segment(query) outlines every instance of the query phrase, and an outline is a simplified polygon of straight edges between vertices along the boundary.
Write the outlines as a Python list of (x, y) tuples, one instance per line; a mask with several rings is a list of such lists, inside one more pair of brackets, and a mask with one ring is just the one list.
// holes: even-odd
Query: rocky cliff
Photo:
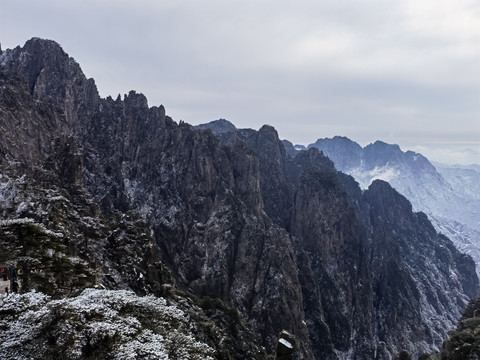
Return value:
[[(471, 259), (458, 253), (449, 240), (435, 232), (425, 215), (413, 213), (411, 204), (386, 183), (377, 181), (364, 193), (353, 179), (337, 172), (330, 160), (314, 148), (294, 153), (296, 157), (289, 157), (272, 127), (264, 126), (258, 132), (246, 129), (217, 132), (217, 127), (211, 122), (212, 131), (227, 145), (240, 136), (257, 155), (260, 163), (260, 186), (266, 211), (272, 219), (289, 232), (296, 254), (303, 297), (305, 317), (315, 358), (391, 358), (403, 349), (415, 354), (436, 348), (445, 336), (445, 330), (452, 327), (459, 316), (468, 298), (476, 294), (475, 266)], [(459, 281), (456, 286), (450, 281), (454, 278)], [(414, 317), (418, 323), (411, 323)]]
[(322, 151), (334, 162), (337, 169), (353, 176), (363, 188), (367, 188), (372, 181), (379, 179), (389, 182), (394, 188), (411, 201), (415, 210), (426, 213), (438, 231), (448, 236), (455, 244), (458, 249), (472, 256), (477, 264), (477, 275), (480, 271), (480, 226), (478, 214), (480, 203), (478, 188), (480, 173), (473, 167), (464, 169), (433, 164), (426, 158), (420, 154), (410, 151), (403, 152), (398, 145), (389, 144), (379, 141), (368, 145), (363, 148), (353, 141), (345, 137), (319, 139), (308, 147), (315, 147)]
[[(331, 161), (314, 148), (289, 157), (274, 128), (266, 125), (259, 130), (239, 130), (223, 122), (197, 129), (185, 123), (178, 124), (166, 115), (163, 106), (149, 108), (146, 97), (133, 91), (123, 97), (101, 99), (92, 80), (87, 80), (78, 66), (55, 42), (32, 38), (24, 47), (5, 51), (0, 56), (2, 89), (0, 106), (2, 167), (5, 174), (3, 218), (16, 220), (30, 216), (49, 231), (61, 234), (64, 259), (76, 254), (84, 262), (84, 284), (69, 285), (80, 301), (91, 295), (79, 291), (97, 281), (108, 289), (130, 289), (141, 295), (164, 297), (190, 310), (197, 327), (195, 341), (207, 344), (205, 355), (221, 358), (249, 358), (276, 353), (278, 336), (283, 330), (295, 337), (297, 359), (388, 359), (403, 349), (416, 353), (438, 349), (446, 330), (457, 320), (469, 298), (477, 295), (478, 283), (471, 259), (458, 253), (449, 240), (437, 234), (424, 215), (413, 213), (410, 203), (384, 182), (374, 183), (364, 194), (352, 179), (337, 172)], [(42, 171), (48, 175), (37, 187), (42, 194), (42, 186), (63, 195), (58, 216), (50, 215), (49, 199), (19, 202), (22, 197), (36, 199), (32, 192), (18, 190), (22, 169)], [(37, 176), (22, 179), (28, 188)], [(207, 333), (205, 317), (210, 318), (212, 331)], [(1, 261), (18, 262), (17, 254)], [(21, 197), (10, 198), (12, 187)], [(54, 296), (65, 297), (65, 292), (53, 291)], [(17, 210), (26, 206), (30, 213)]]
[[(20, 68), (24, 73), (2, 67), (0, 113), (2, 146), (0, 194), (2, 249), (0, 261), (10, 280), (17, 280), (25, 297), (9, 296), (0, 298), (0, 332), (5, 340), (0, 346), (1, 357), (5, 359), (58, 357), (63, 358), (117, 358), (163, 356), (167, 358), (197, 357), (216, 358), (266, 358), (265, 350), (260, 347), (260, 338), (229, 304), (223, 301), (196, 295), (176, 284), (174, 276), (166, 266), (167, 260), (142, 212), (133, 205), (127, 206), (127, 194), (116, 195), (124, 191), (127, 181), (115, 184), (115, 164), (102, 166), (97, 162), (100, 152), (104, 161), (118, 149), (105, 138), (97, 144), (86, 143), (84, 137), (95, 130), (90, 112), (101, 112), (101, 104), (115, 103), (109, 99), (66, 98), (66, 86), (72, 85), (69, 76), (84, 78), (78, 65), (64, 54), (59, 44), (34, 38), (23, 47), (3, 53), (2, 63), (17, 66), (17, 56), (36, 65), (30, 49), (46, 49), (38, 56), (64, 59), (75, 71), (71, 74), (62, 67), (56, 68), (47, 61), (43, 72), (56, 74), (45, 90), (49, 97), (38, 96), (29, 84), (34, 73), (27, 64)], [(113, 290), (128, 289), (136, 293), (95, 292), (81, 293), (86, 286)], [(167, 308), (151, 309), (140, 296), (154, 296)], [(131, 92), (131, 108), (125, 110), (135, 112), (135, 105), (146, 98)], [(163, 120), (161, 108), (150, 109), (154, 121)], [(76, 102), (75, 112), (68, 114), (63, 102)], [(100, 171), (93, 176), (89, 172), (93, 156)], [(94, 310), (89, 304), (98, 300), (99, 304)], [(64, 297), (74, 297), (64, 302), (57, 302)], [(84, 184), (97, 187), (91, 192)], [(88, 87), (94, 82), (89, 80), (83, 83)], [(94, 146), (98, 146), (98, 150), (87, 152)], [(27, 292), (32, 290), (45, 294)]]

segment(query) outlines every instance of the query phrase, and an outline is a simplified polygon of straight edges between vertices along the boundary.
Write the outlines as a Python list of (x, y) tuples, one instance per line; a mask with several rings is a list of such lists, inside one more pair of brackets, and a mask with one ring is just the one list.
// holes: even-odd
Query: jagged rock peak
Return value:
[(49, 105), (61, 110), (57, 122), (58, 126), (63, 127), (62, 131), (69, 133), (76, 133), (81, 126), (80, 121), (93, 117), (92, 111), (100, 99), (97, 88), (93, 79), (87, 79), (77, 62), (66, 53), (59, 44), (54, 41), (36, 38), (27, 41), (23, 47), (17, 47), (13, 50), (7, 49), (0, 57), (0, 65), (25, 77), (27, 81), (28, 90), (34, 99), (44, 101)]
[(344, 136), (339, 136), (337, 135), (332, 138), (321, 138), (317, 139), (317, 142), (322, 141), (334, 141), (351, 142), (355, 142), (349, 138)]
[(226, 133), (235, 132), (237, 129), (234, 124), (225, 119), (218, 119), (205, 124), (200, 124), (195, 126), (195, 129), (200, 130), (205, 130), (209, 129), (215, 134), (221, 134)]
[[(461, 257), (447, 240), (434, 232), (424, 216), (411, 213), (411, 206), (385, 183), (376, 182), (364, 193), (347, 181), (334, 168), (331, 161), (314, 148), (289, 159), (274, 127), (266, 125), (258, 131), (246, 129), (223, 134), (217, 140), (210, 132), (196, 131), (181, 120), (178, 126), (148, 106), (145, 96), (132, 91), (122, 101), (92, 97), (85, 83), (72, 80), (76, 72), (56, 72), (43, 67), (34, 84), (34, 97), (17, 81), (36, 67), (24, 67), (19, 56), (0, 78), (7, 90), (0, 94), (0, 110), (14, 108), (0, 119), (10, 125), (0, 139), (0, 151), (22, 155), (27, 165), (40, 163), (44, 155), (50, 155), (51, 176), (57, 176), (57, 190), (47, 203), (64, 201), (58, 208), (44, 206), (26, 192), (32, 186), (6, 179), (0, 186), (0, 200), (9, 198), (13, 187), (25, 193), (20, 203), (8, 206), (12, 215), (29, 206), (39, 206), (30, 212), (56, 232), (62, 231), (67, 220), (70, 228), (66, 234), (75, 246), (71, 251), (106, 260), (104, 282), (112, 288), (127, 285), (142, 294), (176, 295), (163, 285), (172, 284), (163, 277), (164, 260), (180, 287), (217, 299), (194, 300), (214, 322), (221, 307), (231, 316), (219, 318), (233, 341), (232, 318), (240, 327), (245, 320), (252, 326), (257, 343), (274, 355), (281, 328), (295, 335), (298, 359), (336, 359), (348, 357), (383, 360), (390, 358), (404, 348), (412, 353), (434, 349), (443, 339), (444, 330), (456, 321), (466, 298), (478, 290), (473, 263)], [(66, 200), (71, 192), (70, 202), (86, 208), (80, 225)], [(62, 123), (66, 130), (72, 129), (79, 146), (69, 138), (53, 134)], [(253, 358), (242, 348), (238, 356), (217, 356), (221, 358)], [(138, 212), (138, 221), (132, 222), (123, 215)], [(100, 204), (106, 216), (95, 210), (88, 204)], [(228, 302), (239, 311), (233, 313), (222, 301)], [(19, 147), (12, 151), (13, 143), (37, 145)], [(237, 337), (232, 345), (241, 347), (243, 340)], [(11, 236), (12, 248), (18, 248), (16, 238)], [(53, 183), (46, 177), (38, 186)], [(78, 195), (83, 181), (85, 196)], [(18, 79), (10, 79), (8, 72), (15, 73)], [(102, 226), (100, 220), (114, 217)], [(96, 198), (85, 198), (87, 190)], [(40, 114), (39, 104), (47, 108)], [(220, 342), (212, 338), (212, 347)], [(258, 353), (252, 343), (252, 353)]]
[(41, 38), (39, 37), (34, 37), (29, 40), (27, 40), (24, 46), (25, 49), (34, 48), (39, 48), (44, 49), (50, 51), (58, 51), (68, 56), (63, 49), (60, 44), (53, 40)]
[(307, 169), (310, 168), (315, 168), (320, 169), (325, 172), (336, 172), (334, 164), (329, 158), (324, 155), (323, 151), (318, 150), (318, 149), (313, 147), (305, 151), (300, 151), (297, 155), (295, 159), (295, 163), (302, 166), (302, 167)]
[(33, 37), (25, 42), (24, 47), (18, 46), (13, 49), (5, 49), (5, 55), (12, 51), (21, 51), (30, 55), (35, 56), (35, 60), (43, 60), (48, 57), (52, 57), (51, 58), (59, 56), (63, 57), (68, 58), (68, 54), (64, 51), (60, 44), (52, 40), (37, 37)]
[(148, 108), (148, 101), (145, 95), (141, 93), (137, 93), (135, 90), (131, 90), (129, 93), (124, 95), (124, 102), (127, 104), (131, 104), (136, 107), (143, 108)]
[(8, 67), (15, 68), (21, 72), (27, 79), (30, 91), (32, 95), (37, 91), (36, 87), (37, 81), (42, 72), (46, 72), (47, 77), (50, 73), (56, 74), (57, 82), (63, 80), (59, 75), (66, 72), (73, 73), (78, 77), (77, 81), (85, 81), (86, 79), (78, 63), (66, 53), (58, 43), (52, 40), (47, 40), (36, 37), (27, 41), (23, 47), (18, 46), (14, 49), (8, 49), (3, 52), (0, 59), (0, 65)]
[(366, 146), (371, 146), (388, 147), (394, 147), (398, 149), (400, 149), (399, 145), (397, 144), (390, 144), (380, 140), (376, 140), (374, 143), (370, 143), (370, 144)]
[(335, 136), (332, 138), (321, 138), (317, 139), (315, 143), (311, 144), (308, 145), (308, 148), (312, 147), (316, 147), (329, 145), (344, 146), (348, 146), (348, 145), (360, 148), (362, 147), (357, 143), (347, 137), (343, 136)]
[(291, 142), (285, 139), (281, 141), (282, 142), (286, 152), (286, 154), (290, 156), (291, 157), (295, 157), (298, 151)]
[(272, 135), (273, 136), (278, 139), (278, 133), (274, 127), (270, 125), (266, 124), (259, 129), (259, 132), (268, 133)]
[[(412, 213), (412, 206), (410, 202), (403, 196), (396, 191), (389, 183), (382, 180), (374, 180), (368, 189), (368, 194), (375, 194), (371, 197), (369, 197), (379, 208), (383, 208), (383, 212), (385, 216), (389, 214), (391, 208), (399, 209), (403, 209), (406, 213)], [(397, 220), (394, 216), (391, 220), (393, 221)]]

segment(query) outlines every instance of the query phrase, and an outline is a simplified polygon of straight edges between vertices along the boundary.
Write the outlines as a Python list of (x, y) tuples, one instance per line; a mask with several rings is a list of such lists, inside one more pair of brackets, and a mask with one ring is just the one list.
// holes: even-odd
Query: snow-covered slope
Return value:
[[(450, 185), (457, 194), (466, 198), (471, 198), (476, 200), (480, 200), (480, 166), (447, 165), (438, 163), (434, 163), (437, 170)], [(478, 222), (480, 222), (480, 218), (477, 217)]]
[(458, 248), (473, 257), (477, 265), (477, 273), (480, 273), (480, 173), (476, 167), (467, 167), (449, 166), (438, 164), (433, 165), (423, 155), (410, 151), (403, 152), (398, 145), (393, 145), (378, 141), (363, 148), (355, 142), (345, 137), (335, 137), (331, 138), (321, 139), (308, 147), (315, 147), (322, 151), (334, 162), (337, 169), (354, 177), (361, 187), (365, 189), (376, 179), (387, 181), (398, 191), (409, 199), (415, 210), (424, 212), (430, 217), (436, 229), (452, 239)]
[(107, 353), (109, 359), (214, 359), (216, 354), (214, 350), (198, 338), (197, 330), (191, 323), (187, 314), (181, 308), (181, 304), (169, 303), (164, 299), (152, 296), (140, 297), (129, 291), (120, 291), (87, 289), (77, 297), (52, 300), (42, 293), (32, 292), (21, 294), (13, 294), (7, 297), (0, 297), (0, 324), (3, 330), (0, 345), (0, 358), (6, 360), (10, 359), (57, 358), (77, 359), (87, 355), (93, 358), (106, 358)]

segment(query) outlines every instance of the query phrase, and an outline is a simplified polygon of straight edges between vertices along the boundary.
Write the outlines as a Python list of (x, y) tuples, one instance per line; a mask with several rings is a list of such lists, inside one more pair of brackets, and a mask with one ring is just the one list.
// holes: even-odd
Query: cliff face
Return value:
[[(206, 345), (205, 354), (219, 358), (265, 358), (265, 350), (260, 347), (261, 339), (227, 302), (197, 296), (189, 292), (180, 275), (178, 286), (167, 265), (183, 260), (170, 259), (165, 253), (167, 240), (175, 237), (185, 229), (170, 226), (176, 212), (150, 212), (136, 205), (135, 201), (141, 202), (147, 190), (135, 192), (136, 170), (127, 167), (129, 161), (161, 147), (155, 141), (166, 121), (163, 108), (148, 108), (144, 96), (131, 92), (124, 100), (96, 99), (91, 102), (75, 99), (85, 111), (79, 111), (71, 119), (72, 127), (65, 123), (64, 88), (56, 88), (58, 97), (37, 96), (29, 92), (26, 69), (25, 75), (11, 70), (16, 66), (15, 53), (24, 54), (27, 49), (17, 49), (2, 54), (2, 75), (0, 112), (7, 115), (0, 118), (1, 128), (14, 130), (15, 139), (24, 139), (25, 146), (12, 147), (10, 131), (2, 132), (4, 143), (0, 165), (0, 197), (2, 248), (0, 262), (10, 268), (41, 269), (37, 274), (24, 271), (21, 279), (22, 291), (35, 289), (53, 297), (78, 296), (75, 302), (81, 303), (85, 298), (80, 293), (84, 287), (100, 286), (109, 289), (132, 289), (139, 295), (152, 295), (165, 298), (176, 312), (183, 312), (189, 328), (178, 328), (178, 320), (167, 315), (164, 327), (184, 333), (185, 339), (175, 337), (162, 341), (162, 329), (140, 319), (131, 331), (139, 333), (138, 337), (122, 333), (120, 337), (112, 337), (114, 329), (124, 325), (121, 317), (110, 318), (107, 325), (95, 323), (112, 312), (107, 308), (92, 312), (78, 305), (78, 309), (49, 302), (43, 298), (5, 298), (0, 305), (2, 315), (1, 332), (13, 341), (0, 346), (1, 358), (14, 359), (20, 355), (88, 358), (101, 358), (124, 343), (145, 344), (149, 338), (156, 340), (159, 347), (166, 346), (170, 357), (198, 353), (194, 346)], [(142, 205), (161, 203), (164, 196), (166, 209), (177, 204), (176, 196), (190, 196), (181, 179), (171, 177), (151, 183), (152, 188), (163, 180), (170, 181), (168, 192), (163, 186), (157, 195)], [(158, 152), (142, 164), (138, 179), (157, 175), (156, 163), (163, 155)], [(160, 214), (163, 226), (157, 225), (165, 241), (156, 241), (150, 223), (144, 222), (147, 216), (154, 218)], [(86, 330), (76, 334), (66, 331), (63, 335), (59, 331), (65, 319)], [(21, 312), (31, 309), (45, 315), (41, 321), (25, 322)], [(100, 300), (106, 297), (117, 311), (124, 298), (113, 293), (99, 295)], [(184, 129), (169, 121), (178, 131), (162, 137), (168, 143), (182, 137)], [(42, 56), (68, 59), (57, 44)], [(45, 337), (50, 322), (54, 324), (53, 332), (58, 334), (57, 342)], [(178, 244), (171, 244), (172, 249), (185, 248), (184, 237), (178, 236)], [(32, 328), (28, 335), (14, 332), (17, 326)], [(62, 345), (71, 341), (84, 345), (73, 350)], [(27, 304), (17, 312), (12, 312), (11, 307), (20, 301)], [(137, 151), (138, 144), (149, 136), (153, 140)], [(162, 312), (155, 311), (151, 321), (162, 321)], [(29, 344), (49, 344), (36, 352)], [(142, 299), (132, 299), (127, 314)], [(57, 68), (57, 79), (70, 75)], [(151, 127), (142, 127), (146, 118), (151, 119)], [(187, 268), (187, 279), (193, 278), (192, 272)], [(166, 159), (165, 166), (172, 166), (172, 159)], [(56, 87), (59, 83), (52, 81), (49, 86)], [(45, 93), (55, 92), (47, 86)], [(143, 353), (140, 348), (135, 350), (139, 356)], [(192, 256), (197, 254), (195, 249), (189, 252)], [(36, 38), (32, 42), (44, 42)]]
[[(459, 253), (448, 239), (436, 232), (424, 214), (412, 212), (412, 205), (386, 182), (376, 181), (363, 193), (352, 177), (336, 172), (332, 162), (315, 148), (299, 152), (292, 158), (286, 156), (285, 151), (273, 151), (280, 142), (274, 136), (269, 145), (264, 135), (261, 142), (256, 141), (268, 127), (264, 127), (257, 132), (250, 130), (237, 130), (229, 135), (222, 133), (218, 135), (228, 145), (235, 134), (242, 137), (259, 156), (260, 165), (269, 168), (261, 176), (261, 183), (282, 183), (271, 190), (269, 186), (261, 186), (264, 202), (281, 194), (282, 199), (289, 199), (290, 206), (282, 208), (283, 215), (274, 207), (265, 206), (266, 212), (290, 233), (296, 254), (300, 280), (302, 287), (305, 317), (315, 358), (371, 358), (388, 359), (405, 350), (414, 355), (437, 348), (445, 336), (445, 331), (454, 326), (469, 298), (476, 296), (477, 289), (474, 263), (470, 258)], [(288, 223), (282, 222), (282, 218), (290, 219)]]
[(446, 234), (462, 252), (471, 255), (477, 265), (477, 277), (480, 273), (480, 225), (477, 212), (480, 207), (480, 199), (478, 195), (479, 172), (474, 169), (458, 169), (445, 167), (440, 164), (433, 165), (429, 160), (420, 154), (410, 151), (403, 152), (398, 145), (393, 145), (378, 141), (363, 148), (355, 142), (343, 137), (336, 137), (329, 139), (320, 139), (308, 147), (315, 147), (322, 151), (334, 162), (337, 169), (354, 177), (363, 188), (367, 188), (373, 180), (378, 179), (388, 181), (396, 190), (409, 199), (416, 211), (421, 211), (427, 214), (438, 232)]
[[(171, 291), (178, 295), (177, 287), (193, 294), (219, 299), (195, 303), (229, 339), (237, 331), (250, 354), (260, 343), (270, 355), (276, 352), (278, 333), (285, 329), (296, 337), (297, 357), (305, 359), (388, 359), (403, 349), (417, 353), (437, 348), (443, 339), (443, 333), (459, 316), (469, 297), (476, 295), (478, 283), (471, 260), (459, 254), (447, 239), (437, 234), (423, 215), (413, 213), (409, 202), (384, 182), (374, 183), (364, 194), (352, 179), (336, 172), (332, 162), (316, 149), (301, 152), (293, 158), (288, 156), (275, 130), (267, 125), (258, 131), (237, 129), (224, 121), (215, 128), (215, 123), (198, 130), (185, 123), (177, 124), (166, 115), (164, 107), (149, 107), (145, 96), (132, 91), (122, 99), (99, 99), (93, 80), (87, 80), (76, 63), (55, 43), (33, 38), (24, 47), (6, 51), (0, 56), (2, 89), (0, 99), (1, 127), (8, 130), (0, 134), (2, 162), (6, 170), (15, 163), (22, 167), (43, 166), (58, 182), (58, 188), (88, 200), (94, 212), (90, 217), (106, 219), (107, 224), (93, 226), (94, 232), (83, 231), (70, 247), (77, 249), (97, 248), (81, 252), (82, 257), (94, 259), (102, 270), (98, 280), (108, 288), (129, 288), (142, 295), (168, 296)], [(236, 330), (229, 329), (226, 320), (236, 316), (222, 301), (234, 307), (240, 315)], [(238, 343), (218, 350), (242, 359)], [(13, 146), (11, 132), (27, 144), (24, 148)], [(13, 211), (3, 213), (4, 218), (22, 215)], [(254, 336), (245, 328), (244, 319), (252, 326)]]
[[(299, 183), (295, 196), (295, 205), (291, 225), (291, 232), (295, 240), (298, 264), (302, 279), (306, 317), (317, 358), (340, 358), (344, 357), (363, 358), (374, 358), (373, 326), (372, 288), (365, 231), (357, 221), (354, 209), (333, 168), (330, 164), (330, 169), (321, 171), (318, 167), (303, 170), (300, 176)], [(319, 152), (311, 150), (317, 158)], [(323, 161), (332, 164), (323, 157)]]
[[(418, 355), (419, 351), (426, 352), (432, 351), (445, 335), (446, 330), (453, 327), (460, 315), (467, 299), (474, 297), (477, 291), (477, 280), (470, 274), (476, 270), (472, 259), (458, 252), (450, 241), (442, 235), (438, 235), (424, 213), (412, 213), (410, 203), (387, 184), (377, 179), (363, 195), (370, 206), (370, 216), (372, 227), (372, 266), (374, 281), (374, 305), (376, 313), (376, 328), (379, 339), (388, 344), (395, 340), (399, 349), (408, 350), (411, 354)], [(417, 321), (411, 322), (414, 317)]]

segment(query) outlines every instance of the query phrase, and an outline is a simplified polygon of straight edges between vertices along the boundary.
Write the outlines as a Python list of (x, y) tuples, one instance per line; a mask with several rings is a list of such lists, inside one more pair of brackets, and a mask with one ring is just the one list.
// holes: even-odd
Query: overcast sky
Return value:
[(224, 117), (239, 127), (259, 128), (263, 124), (274, 125), (281, 138), (306, 145), (319, 138), (343, 135), (365, 145), (378, 139), (420, 152), (433, 160), (448, 163), (480, 163), (480, 2), (476, 0), (274, 0), (233, 0), (87, 0), (77, 1), (55, 0), (0, 0), (0, 41), (3, 49), (22, 45), (33, 36), (55, 40), (80, 64), (87, 77), (93, 77), (102, 96), (124, 94), (133, 89), (146, 95), (150, 105), (164, 105), (169, 116), (195, 125)]

